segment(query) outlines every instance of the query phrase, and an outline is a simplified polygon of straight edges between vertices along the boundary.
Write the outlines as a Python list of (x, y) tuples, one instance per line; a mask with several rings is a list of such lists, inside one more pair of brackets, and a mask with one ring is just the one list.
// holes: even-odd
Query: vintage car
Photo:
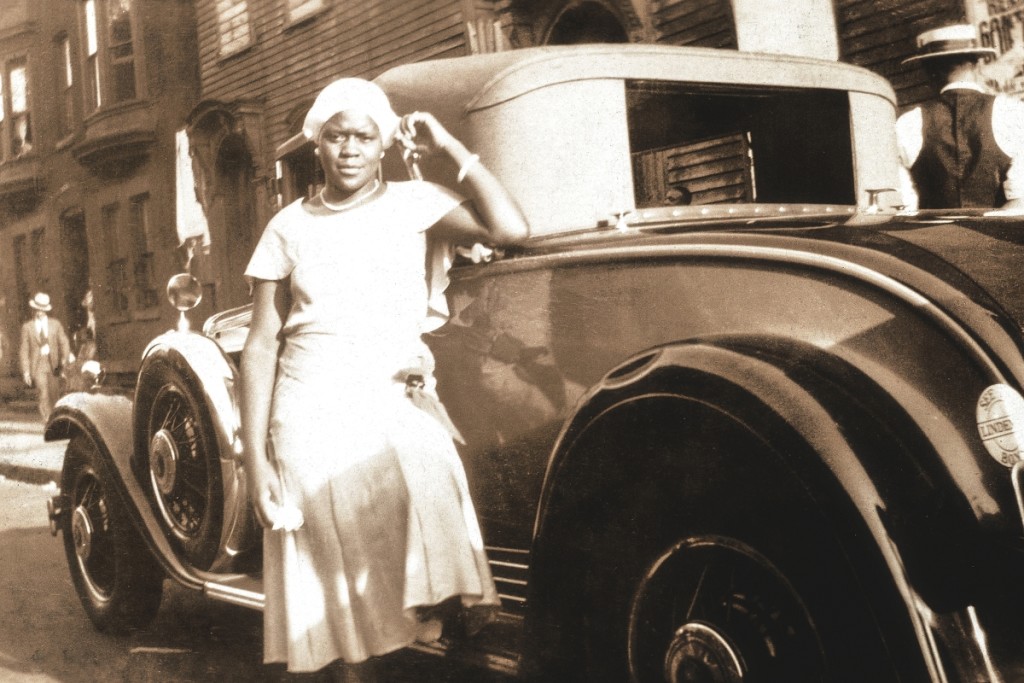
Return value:
[[(524, 208), (534, 232), (525, 245), (454, 265), (448, 291), (451, 319), (427, 339), (437, 359), (438, 392), (466, 443), (460, 447), (504, 607), (499, 619), (472, 638), (447, 640), (423, 649), (535, 681), (996, 681), (1024, 677), (1024, 524), (1018, 427), (1024, 424), (1024, 300), (1017, 285), (1024, 249), (1024, 222), (1000, 211), (899, 212), (894, 93), (884, 78), (835, 62), (724, 51), (632, 45), (529, 49), (401, 66), (377, 78), (400, 111), (431, 110), (501, 177)], [(239, 357), (251, 311), (243, 307), (210, 317), (200, 333), (173, 329), (146, 348), (133, 393), (99, 385), (63, 399), (47, 425), (47, 439), (71, 439), (50, 518), (63, 537), (74, 586), (96, 627), (114, 632), (144, 625), (157, 612), (166, 576), (213, 599), (261, 609), (261, 533), (247, 504), (236, 396)], [(187, 312), (198, 294), (185, 274), (168, 287), (173, 304)], [(456, 186), (450, 172), (424, 164), (425, 177)]]

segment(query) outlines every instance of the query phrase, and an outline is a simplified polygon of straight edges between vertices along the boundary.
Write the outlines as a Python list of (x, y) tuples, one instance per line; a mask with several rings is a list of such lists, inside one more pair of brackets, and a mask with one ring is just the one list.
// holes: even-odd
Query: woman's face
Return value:
[(317, 148), (327, 185), (347, 195), (358, 191), (376, 178), (383, 153), (383, 146), (378, 127), (370, 117), (360, 112), (352, 111), (343, 111), (332, 117), (322, 127)]

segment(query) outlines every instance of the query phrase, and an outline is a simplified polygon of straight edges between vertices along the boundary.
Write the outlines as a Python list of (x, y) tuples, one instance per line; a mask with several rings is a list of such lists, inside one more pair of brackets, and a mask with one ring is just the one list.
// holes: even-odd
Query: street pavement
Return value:
[[(282, 665), (262, 665), (262, 618), (258, 612), (205, 599), (202, 595), (167, 581), (164, 585), (164, 598), (154, 623), (127, 636), (110, 636), (95, 631), (78, 601), (65, 558), (62, 535), (50, 536), (45, 501), (56, 493), (66, 440), (48, 444), (42, 440), (43, 425), (33, 403), (8, 403), (0, 408), (0, 680), (34, 683), (87, 683), (109, 681), (176, 683), (208, 682), (316, 682), (329, 680), (328, 675), (287, 675)], [(380, 680), (387, 683), (505, 683), (506, 678), (412, 651), (403, 651), (383, 662)]]
[[(126, 683), (324, 683), (332, 679), (324, 674), (288, 675), (282, 665), (262, 665), (262, 619), (260, 613), (240, 607), (214, 602), (169, 581), (165, 582), (163, 602), (153, 623), (126, 636), (100, 634), (93, 628), (77, 598), (65, 559), (62, 536), (51, 537), (47, 524), (45, 500), (56, 492), (56, 486), (0, 479), (0, 683), (86, 683), (122, 681)], [(507, 679), (407, 650), (389, 659), (382, 669), (380, 683), (508, 683)]]
[(0, 404), (0, 476), (12, 480), (40, 484), (58, 481), (67, 441), (60, 441), (48, 443), (43, 440), (43, 422), (37, 411), (35, 403), (26, 401), (10, 401)]

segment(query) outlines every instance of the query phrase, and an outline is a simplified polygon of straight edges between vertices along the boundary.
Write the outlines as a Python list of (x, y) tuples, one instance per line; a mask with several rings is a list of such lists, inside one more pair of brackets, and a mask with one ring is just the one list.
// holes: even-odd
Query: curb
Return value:
[(60, 471), (43, 468), (34, 467), (5, 462), (0, 461), (0, 476), (10, 480), (37, 485), (41, 485), (59, 482), (60, 478)]

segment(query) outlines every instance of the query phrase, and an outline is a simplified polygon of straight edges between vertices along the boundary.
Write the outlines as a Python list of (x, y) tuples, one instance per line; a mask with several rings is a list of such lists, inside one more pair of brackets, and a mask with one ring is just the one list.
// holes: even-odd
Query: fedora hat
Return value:
[(916, 43), (918, 54), (903, 60), (904, 64), (926, 59), (959, 55), (981, 57), (987, 55), (996, 56), (997, 52), (994, 48), (980, 46), (976, 28), (970, 24), (957, 24), (940, 27), (923, 32), (917, 36)]
[(29, 302), (30, 307), (38, 311), (49, 312), (52, 308), (49, 295), (42, 292), (37, 292)]

